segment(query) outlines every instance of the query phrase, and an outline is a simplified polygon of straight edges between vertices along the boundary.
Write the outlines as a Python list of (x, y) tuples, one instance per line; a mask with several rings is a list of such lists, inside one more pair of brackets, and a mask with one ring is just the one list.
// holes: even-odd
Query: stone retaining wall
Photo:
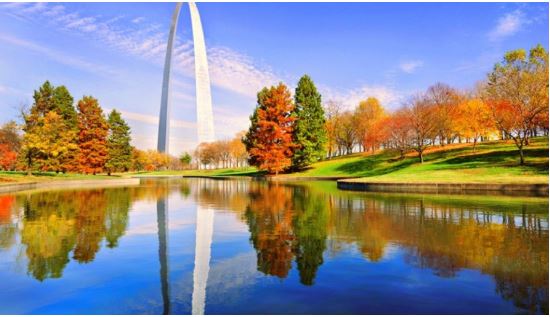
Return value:
[(128, 185), (140, 185), (140, 180), (136, 178), (121, 178), (119, 179), (109, 179), (87, 180), (65, 180), (41, 182), (14, 183), (4, 184), (0, 184), (0, 193), (14, 192), (26, 190), (48, 188), (75, 188), (98, 187), (123, 186)]
[(337, 182), (337, 188), (345, 190), (377, 192), (392, 192), (415, 193), (453, 194), (488, 194), (503, 195), (526, 196), (548, 196), (549, 192), (549, 188), (548, 184), (486, 184), (464, 183), (388, 183), (358, 182), (341, 180)]

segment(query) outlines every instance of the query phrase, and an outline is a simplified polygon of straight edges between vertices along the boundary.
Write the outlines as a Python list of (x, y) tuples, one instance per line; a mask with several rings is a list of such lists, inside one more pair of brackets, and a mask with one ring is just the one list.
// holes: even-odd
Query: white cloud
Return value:
[[(92, 37), (113, 49), (119, 50), (123, 53), (135, 56), (162, 66), (166, 48), (168, 25), (164, 26), (144, 23), (144, 17), (136, 17), (129, 20), (132, 24), (124, 23), (114, 23), (123, 17), (107, 20), (99, 16), (86, 16), (78, 12), (68, 12), (67, 7), (60, 5), (52, 5), (45, 3), (3, 6), (1, 7), (15, 16), (29, 20), (52, 24), (62, 30), (80, 33), (88, 38)], [(256, 64), (250, 57), (225, 47), (208, 47), (208, 53), (210, 77), (213, 85), (253, 98), (261, 87), (277, 83), (280, 79), (267, 68)], [(174, 50), (174, 71), (188, 77), (194, 77), (194, 55), (192, 41), (178, 38)]]
[[(139, 113), (122, 110), (117, 109), (117, 111), (121, 113), (122, 117), (125, 119), (136, 121), (143, 123), (154, 125), (158, 125), (159, 121), (159, 117), (157, 116), (150, 115)], [(196, 129), (196, 123), (182, 120), (171, 120), (170, 126), (175, 128)], [(113, 109), (105, 108), (105, 113), (109, 112)]]
[(423, 66), (423, 61), (417, 60), (411, 60), (413, 61), (408, 61), (402, 62), (399, 66), (400, 70), (404, 72), (410, 74), (414, 73), (417, 69)]
[(493, 41), (499, 40), (505, 37), (511, 36), (519, 31), (523, 25), (529, 22), (525, 17), (522, 11), (517, 10), (512, 12), (508, 13), (500, 18), (499, 19), (495, 28), (491, 30), (488, 34), (489, 39)]
[(92, 73), (102, 75), (109, 76), (116, 75), (117, 72), (106, 66), (89, 62), (79, 58), (71, 56), (61, 51), (51, 49), (36, 43), (25, 40), (5, 34), (0, 33), (0, 41), (21, 47), (34, 52), (62, 64)]
[(223, 139), (227, 139), (232, 138), (240, 131), (248, 129), (250, 123), (249, 118), (250, 113), (238, 113), (233, 109), (229, 107), (217, 105), (214, 109), (214, 116), (216, 129), (218, 138)]
[(320, 87), (319, 89), (324, 101), (333, 100), (341, 103), (349, 110), (353, 109), (358, 105), (360, 101), (367, 99), (369, 97), (374, 97), (378, 99), (384, 107), (391, 109), (397, 108), (403, 100), (405, 96), (404, 94), (388, 86), (378, 85), (364, 85), (364, 86), (353, 89), (339, 91), (326, 87)]

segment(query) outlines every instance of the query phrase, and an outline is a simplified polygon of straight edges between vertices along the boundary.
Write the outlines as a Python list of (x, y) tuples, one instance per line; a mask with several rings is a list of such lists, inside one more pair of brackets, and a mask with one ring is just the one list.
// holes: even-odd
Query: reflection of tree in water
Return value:
[(100, 248), (101, 243), (105, 238), (108, 247), (115, 247), (126, 229), (131, 197), (129, 188), (113, 188), (111, 189), (101, 189), (74, 191), (65, 191), (43, 192), (25, 196), (21, 196), (24, 211), (23, 226), (21, 230), (21, 237), (28, 260), (28, 273), (41, 281), (48, 278), (59, 278), (69, 260), (69, 253), (73, 250), (73, 258), (82, 264), (92, 261)]
[(295, 186), (294, 188), (294, 215), (293, 222), (294, 230), (296, 237), (293, 249), (296, 256), (296, 260), (301, 283), (305, 285), (313, 285), (317, 270), (323, 262), (323, 253), (326, 248), (327, 226), (329, 213), (325, 198), (319, 195), (315, 195), (303, 187)]
[(95, 255), (99, 250), (101, 241), (105, 236), (105, 216), (107, 203), (104, 189), (85, 191), (79, 194), (79, 199), (77, 199), (76, 232), (76, 244), (74, 251), (73, 258), (80, 263), (87, 263), (93, 261)]
[[(308, 285), (313, 283), (318, 268), (323, 262), (323, 253), (328, 243), (333, 253), (343, 249), (345, 244), (354, 244), (370, 261), (379, 261), (384, 257), (386, 246), (393, 243), (402, 246), (406, 252), (405, 261), (412, 265), (433, 270), (435, 274), (444, 278), (453, 278), (464, 268), (477, 270), (494, 277), (498, 293), (504, 298), (513, 302), (519, 308), (529, 312), (548, 312), (548, 219), (543, 215), (524, 212), (521, 216), (510, 212), (519, 208), (495, 208), (488, 201), (481, 209), (476, 202), (458, 204), (404, 196), (355, 196), (342, 193), (330, 194), (312, 191), (308, 186), (267, 184), (255, 184), (250, 187), (249, 201), (244, 217), (251, 233), (251, 240), (257, 253), (258, 270), (266, 274), (286, 278), (291, 267), (292, 259), (296, 260), (302, 284)], [(327, 244), (327, 232), (331, 237)]]
[(303, 188), (297, 186), (293, 187), (274, 184), (262, 184), (250, 189), (250, 202), (246, 210), (245, 217), (251, 233), (251, 240), (257, 253), (258, 270), (266, 274), (277, 276), (283, 278), (287, 276), (291, 266), (292, 259), (296, 258), (297, 265), (301, 282), (305, 285), (312, 285), (318, 268), (323, 262), (322, 255), (326, 247), (326, 233), (328, 213), (324, 200), (313, 196)]
[(291, 266), (292, 256), (292, 243), (295, 237), (292, 228), (292, 193), (288, 187), (269, 184), (265, 186), (260, 185), (250, 191), (251, 199), (249, 206), (246, 209), (245, 216), (247, 220), (251, 234), (251, 240), (257, 253), (257, 260), (258, 270), (266, 274), (277, 276), (283, 278), (287, 276)]
[(115, 190), (107, 191), (107, 202), (105, 220), (106, 231), (105, 236), (107, 243), (107, 247), (112, 248), (117, 247), (119, 238), (123, 236), (128, 226), (128, 212), (131, 207), (131, 196), (129, 188), (122, 188)]
[(0, 197), (0, 249), (6, 249), (11, 247), (15, 242), (15, 235), (17, 231), (17, 225), (11, 222), (11, 217), (14, 207), (15, 197), (11, 195), (5, 195)]
[(392, 242), (402, 245), (407, 253), (405, 260), (410, 264), (423, 268), (431, 268), (437, 276), (453, 277), (463, 268), (475, 269), (495, 277), (497, 292), (506, 299), (512, 300), (517, 307), (532, 312), (548, 312), (548, 235), (547, 220), (535, 214), (523, 214), (519, 219), (511, 213), (496, 213), (465, 207), (455, 207), (427, 202), (422, 199), (383, 199), (371, 197), (362, 199), (342, 199), (338, 204), (335, 234), (344, 240), (357, 243), (368, 258), (372, 250), (365, 252), (364, 247), (370, 243), (364, 239), (376, 238), (383, 243)]

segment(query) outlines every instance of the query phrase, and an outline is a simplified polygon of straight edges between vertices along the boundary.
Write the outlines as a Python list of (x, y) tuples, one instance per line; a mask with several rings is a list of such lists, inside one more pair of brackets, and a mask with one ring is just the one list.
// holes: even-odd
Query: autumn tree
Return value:
[(429, 87), (424, 98), (431, 106), (433, 114), (431, 119), (434, 120), (435, 128), (436, 132), (434, 136), (439, 139), (439, 143), (442, 147), (446, 143), (451, 144), (456, 132), (455, 120), (458, 114), (458, 108), (460, 101), (459, 95), (457, 91), (448, 85), (440, 83), (436, 83), (435, 85)]
[(110, 175), (111, 172), (119, 172), (128, 171), (131, 166), (131, 160), (132, 148), (130, 144), (131, 139), (130, 128), (121, 116), (120, 111), (112, 110), (108, 117), (109, 134), (107, 139), (108, 159), (105, 164), (105, 167)]
[(78, 161), (80, 170), (85, 173), (90, 173), (95, 174), (103, 171), (106, 162), (108, 158), (107, 137), (109, 133), (109, 127), (97, 100), (90, 96), (86, 96), (78, 102), (78, 124), (79, 130), (78, 139), (78, 143), (80, 151)]
[(373, 152), (377, 144), (377, 139), (376, 135), (377, 131), (374, 126), (385, 114), (384, 109), (378, 100), (374, 97), (370, 97), (360, 102), (355, 111), (355, 124), (358, 141), (363, 151), (367, 151), (369, 147)]
[(327, 142), (326, 144), (328, 157), (332, 157), (336, 151), (338, 147), (337, 138), (337, 129), (339, 121), (340, 115), (340, 109), (341, 107), (339, 103), (333, 100), (329, 100), (325, 105), (325, 113), (326, 117), (325, 124), (325, 129), (327, 133)]
[(429, 101), (424, 95), (420, 95), (413, 98), (408, 107), (405, 108), (405, 112), (410, 125), (411, 133), (411, 146), (418, 154), (419, 159), (422, 164), (424, 160), (423, 153), (428, 146), (431, 140), (437, 132), (437, 127), (436, 122), (434, 119), (434, 109)]
[(513, 50), (506, 53), (503, 60), (495, 65), (493, 71), (489, 74), (485, 93), (485, 97), (492, 110), (497, 127), (513, 140), (519, 151), (521, 164), (525, 163), (523, 147), (528, 145), (530, 135), (536, 126), (537, 118), (544, 113), (548, 114), (548, 91), (549, 87), (548, 66), (548, 52), (540, 44), (530, 50), (528, 55), (524, 49)]
[(255, 114), (251, 118), (251, 126), (245, 138), (245, 143), (251, 160), (251, 164), (272, 173), (277, 174), (290, 166), (295, 146), (292, 140), (294, 118), (292, 114), (294, 107), (291, 99), (289, 89), (281, 83), (277, 86), (273, 86), (269, 89), (265, 88), (258, 93), (258, 104), (255, 110)]
[(145, 170), (148, 165), (150, 165), (150, 161), (145, 152), (141, 150), (134, 147), (132, 147), (131, 162), (131, 169), (135, 171), (141, 171)]
[(245, 145), (242, 141), (246, 134), (246, 131), (242, 131), (237, 133), (234, 138), (230, 142), (230, 153), (236, 167), (245, 166), (248, 156)]
[(199, 144), (196, 150), (194, 155), (196, 158), (199, 164), (199, 169), (201, 164), (204, 168), (206, 168), (212, 164), (216, 163), (217, 154), (215, 153), (214, 148), (211, 144), (212, 143), (204, 142), (200, 144)]
[(485, 136), (489, 133), (494, 130), (494, 124), (490, 109), (487, 104), (478, 98), (468, 98), (461, 103), (458, 108), (459, 114), (456, 119), (457, 126), (459, 127), (462, 135), (468, 139), (473, 139), (473, 151), (475, 152), (477, 141), (483, 136)]
[(69, 159), (72, 159), (72, 154), (77, 150), (77, 146), (73, 141), (76, 137), (76, 131), (73, 129), (68, 129), (62, 117), (56, 111), (49, 111), (44, 117), (39, 119), (39, 123), (35, 131), (36, 147), (38, 151), (38, 156), (37, 160), (38, 168), (44, 171), (53, 171), (58, 172), (67, 170), (69, 166), (73, 166)]
[(231, 159), (231, 153), (230, 142), (226, 140), (219, 140), (221, 141), (217, 141), (213, 144), (215, 148), (216, 156), (216, 157), (221, 164), (222, 168), (224, 168), (229, 167), (229, 166)]
[(21, 144), (21, 137), (19, 134), (19, 129), (17, 125), (14, 121), (10, 121), (0, 126), (0, 169), (9, 170), (14, 170), (17, 162), (17, 155), (20, 150)]
[(55, 113), (60, 117), (61, 123), (57, 123), (58, 119), (56, 119), (56, 125), (69, 136), (73, 136), (75, 139), (63, 139), (67, 143), (66, 147), (68, 150), (62, 157), (63, 161), (55, 164), (61, 166), (61, 170), (74, 170), (76, 167), (76, 159), (78, 150), (76, 137), (77, 133), (76, 118), (76, 113), (73, 104), (73, 98), (64, 86), (55, 87), (47, 80), (39, 89), (34, 91), (33, 98), (34, 102), (29, 111), (23, 111), (22, 115), (24, 120), (23, 130), (25, 135), (24, 136), (20, 156), (23, 165), (26, 167), (29, 174), (32, 168), (36, 167), (36, 160), (43, 160), (44, 151), (40, 151), (37, 147), (41, 141), (42, 137), (47, 137), (40, 132), (45, 121), (44, 118), (51, 112)]
[(148, 159), (148, 164), (145, 169), (149, 171), (157, 170), (165, 170), (169, 168), (172, 160), (172, 158), (169, 154), (165, 153), (158, 152), (157, 150), (146, 150), (145, 155)]
[(395, 112), (386, 120), (387, 126), (388, 135), (387, 140), (390, 147), (399, 151), (400, 155), (400, 159), (404, 159), (406, 151), (410, 148), (411, 144), (411, 126), (407, 109), (400, 109)]
[(345, 154), (351, 154), (358, 138), (357, 135), (356, 122), (355, 118), (354, 113), (350, 111), (346, 111), (339, 115), (338, 123), (336, 127), (336, 141), (338, 145), (339, 150), (341, 153), (345, 150)]
[(325, 117), (324, 110), (321, 103), (321, 97), (313, 81), (307, 74), (301, 77), (295, 90), (294, 101), (294, 109), (292, 113), (295, 118), (293, 132), (293, 141), (296, 145), (292, 159), (292, 164), (294, 168), (301, 169), (323, 158), (325, 153), (325, 145), (327, 141), (327, 134), (325, 128)]

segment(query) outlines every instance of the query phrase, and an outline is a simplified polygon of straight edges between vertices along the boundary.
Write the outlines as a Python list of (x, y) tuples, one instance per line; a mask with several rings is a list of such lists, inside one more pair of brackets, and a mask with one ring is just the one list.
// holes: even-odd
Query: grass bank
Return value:
[[(548, 137), (540, 137), (531, 139), (531, 144), (525, 148), (526, 162), (523, 166), (519, 165), (519, 152), (512, 141), (496, 141), (479, 144), (474, 152), (471, 144), (455, 144), (442, 147), (436, 146), (427, 150), (425, 154), (425, 162), (420, 164), (415, 152), (409, 152), (404, 159), (399, 159), (399, 154), (389, 151), (382, 151), (375, 153), (362, 153), (349, 155), (321, 161), (314, 164), (306, 170), (296, 173), (282, 174), (277, 178), (325, 178), (329, 177), (338, 178), (346, 178), (357, 177), (356, 181), (379, 182), (436, 183), (483, 183), (506, 184), (525, 184), (548, 183)], [(254, 168), (246, 169), (225, 169), (193, 171), (140, 173), (140, 175), (169, 175), (204, 176), (253, 176), (259, 174)]]
[[(404, 159), (399, 159), (398, 155), (390, 151), (381, 151), (375, 154), (363, 153), (344, 156), (315, 163), (309, 169), (296, 173), (282, 174), (277, 178), (314, 177), (324, 178), (328, 177), (341, 178), (357, 177), (356, 181), (375, 182), (441, 183), (467, 183), (520, 184), (548, 183), (548, 137), (540, 137), (531, 139), (531, 144), (525, 148), (526, 162), (523, 166), (519, 165), (519, 156), (517, 148), (512, 141), (496, 141), (479, 144), (474, 153), (471, 144), (455, 144), (442, 147), (436, 146), (427, 150), (424, 163), (420, 164), (414, 152), (408, 153)], [(29, 177), (23, 172), (0, 172), (0, 183), (21, 182), (37, 182), (58, 180), (105, 179), (116, 177), (149, 176), (255, 176), (263, 174), (254, 168), (235, 168), (231, 169), (142, 172), (125, 173), (111, 176), (103, 175), (96, 175), (41, 173), (35, 173)]]
[(510, 141), (497, 141), (480, 144), (474, 153), (471, 145), (459, 144), (431, 148), (426, 152), (424, 164), (420, 164), (414, 152), (408, 153), (404, 159), (399, 159), (395, 153), (385, 151), (374, 154), (356, 154), (319, 162), (312, 165), (310, 169), (297, 173), (289, 174), (293, 176), (318, 177), (322, 176), (359, 177), (356, 181), (379, 182), (458, 183), (492, 183), (499, 184), (504, 183), (515, 184), (548, 183), (548, 139), (544, 137), (532, 138), (530, 145), (525, 148), (526, 162), (523, 166), (519, 165), (519, 155), (516, 146)]

